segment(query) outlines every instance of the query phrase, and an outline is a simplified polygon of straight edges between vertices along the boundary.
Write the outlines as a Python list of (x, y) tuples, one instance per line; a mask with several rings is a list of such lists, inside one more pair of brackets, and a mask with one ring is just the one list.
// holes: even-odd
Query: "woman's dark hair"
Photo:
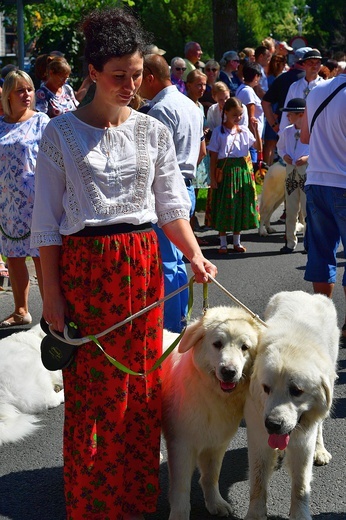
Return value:
[(225, 133), (224, 127), (223, 125), (225, 112), (229, 111), (233, 108), (238, 108), (243, 109), (243, 107), (242, 103), (240, 99), (234, 96), (232, 96), (228, 99), (227, 99), (224, 105), (222, 112), (222, 116), (221, 133)]
[(86, 41), (85, 46), (85, 57), (88, 64), (92, 64), (97, 71), (101, 72), (104, 66), (111, 58), (120, 57), (138, 52), (143, 56), (151, 42), (149, 34), (144, 30), (136, 17), (126, 8), (108, 8), (110, 9), (96, 10), (90, 13), (84, 20), (82, 24), (82, 30), (85, 36)]
[(249, 83), (253, 81), (256, 75), (262, 75), (261, 68), (259, 64), (255, 62), (250, 62), (245, 65), (244, 64), (243, 73), (244, 81)]

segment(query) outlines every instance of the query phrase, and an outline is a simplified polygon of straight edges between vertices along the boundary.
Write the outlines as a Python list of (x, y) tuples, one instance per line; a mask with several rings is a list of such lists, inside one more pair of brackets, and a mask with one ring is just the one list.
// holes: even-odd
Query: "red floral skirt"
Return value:
[[(65, 406), (64, 441), (64, 473), (67, 520), (123, 520), (123, 514), (133, 511), (154, 513), (159, 492), (159, 456), (161, 421), (161, 389), (160, 368), (145, 377), (129, 375), (115, 368), (92, 341), (78, 348), (74, 361), (64, 372)], [(68, 304), (69, 316), (78, 326), (82, 335), (97, 334), (163, 297), (162, 271), (156, 233), (150, 231), (101, 237), (63, 237), (61, 262), (62, 288)], [(101, 338), (100, 342), (108, 354), (136, 372), (148, 371), (162, 352), (162, 305)]]

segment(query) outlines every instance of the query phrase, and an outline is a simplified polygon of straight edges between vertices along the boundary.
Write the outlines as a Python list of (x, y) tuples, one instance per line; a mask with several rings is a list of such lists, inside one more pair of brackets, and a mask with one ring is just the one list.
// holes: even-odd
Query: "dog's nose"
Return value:
[(282, 428), (283, 424), (284, 423), (280, 420), (276, 420), (269, 417), (267, 417), (265, 421), (265, 426), (269, 434), (276, 433), (280, 432)]
[(226, 367), (222, 367), (220, 371), (222, 377), (224, 381), (233, 381), (236, 375), (236, 370), (235, 370), (232, 368)]

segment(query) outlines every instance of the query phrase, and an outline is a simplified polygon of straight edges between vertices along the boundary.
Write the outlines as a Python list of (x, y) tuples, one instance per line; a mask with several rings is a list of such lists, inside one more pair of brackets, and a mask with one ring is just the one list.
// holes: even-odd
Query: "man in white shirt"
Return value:
[[(203, 126), (203, 114), (189, 98), (178, 91), (171, 81), (169, 67), (165, 59), (161, 56), (152, 54), (144, 57), (144, 65), (143, 79), (139, 94), (145, 99), (150, 100), (148, 114), (154, 117), (167, 126), (173, 138), (179, 167), (184, 179), (191, 201), (191, 216), (196, 206), (195, 191), (191, 180), (195, 178), (197, 165), (206, 154)], [(154, 226), (159, 238), (165, 281), (165, 296), (179, 288), (187, 282), (187, 273), (181, 252), (167, 239), (162, 230)], [(164, 327), (175, 332), (181, 332), (187, 312), (187, 290), (165, 302), (164, 317)]]
[[(315, 293), (321, 293), (331, 298), (333, 294), (337, 271), (337, 256), (338, 246), (342, 241), (345, 256), (346, 236), (345, 216), (346, 210), (346, 161), (345, 157), (346, 123), (345, 111), (346, 101), (346, 74), (340, 74), (335, 78), (326, 81), (317, 86), (307, 98), (307, 107), (301, 133), (301, 141), (310, 145), (310, 153), (305, 190), (307, 201), (307, 234), (305, 243), (308, 255), (304, 279), (312, 282)], [(346, 347), (346, 315), (342, 331), (343, 342)], [(346, 269), (344, 269), (342, 283), (346, 297)]]
[[(306, 99), (309, 93), (316, 85), (324, 82), (323, 78), (319, 75), (322, 61), (322, 57), (320, 53), (316, 48), (310, 51), (307, 51), (301, 59), (300, 62), (305, 70), (305, 77), (293, 83), (290, 87), (286, 96), (285, 107), (292, 98), (301, 98)], [(287, 118), (287, 113), (283, 112), (280, 123), (280, 131), (290, 124)]]

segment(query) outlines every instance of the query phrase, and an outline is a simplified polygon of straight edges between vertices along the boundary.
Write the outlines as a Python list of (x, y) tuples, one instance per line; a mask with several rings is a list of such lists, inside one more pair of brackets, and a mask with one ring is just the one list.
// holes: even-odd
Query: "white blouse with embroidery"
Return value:
[(93, 127), (81, 121), (71, 112), (55, 118), (50, 121), (42, 138), (37, 159), (35, 197), (31, 234), (32, 248), (48, 245), (62, 245), (61, 236), (75, 233), (87, 226), (108, 225), (120, 223), (141, 224), (148, 222), (157, 222), (160, 227), (174, 220), (181, 218), (189, 220), (190, 201), (185, 184), (177, 163), (173, 141), (168, 129), (156, 119), (132, 110), (128, 119), (120, 126), (101, 129)]

